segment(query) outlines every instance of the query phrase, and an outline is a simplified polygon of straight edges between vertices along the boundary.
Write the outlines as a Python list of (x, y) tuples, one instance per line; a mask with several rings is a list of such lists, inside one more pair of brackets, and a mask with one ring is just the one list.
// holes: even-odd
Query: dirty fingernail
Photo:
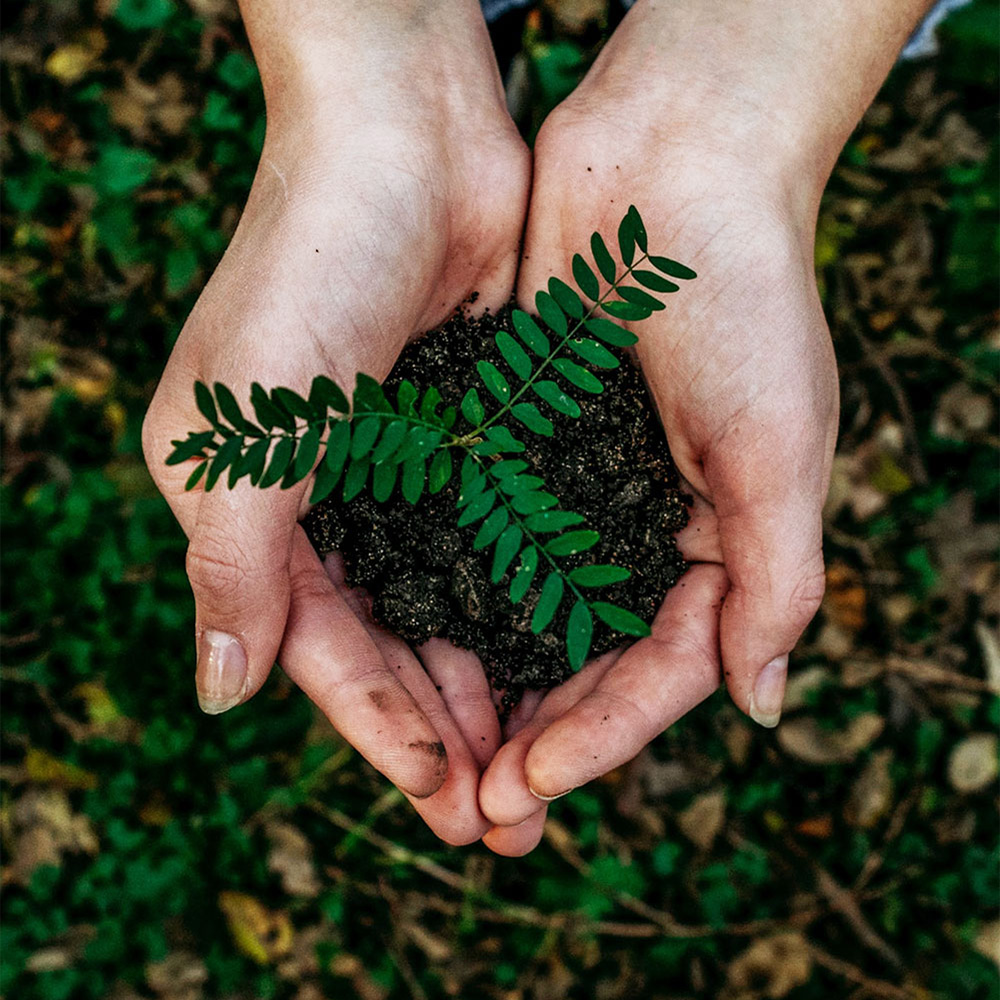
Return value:
[(206, 714), (215, 715), (225, 712), (240, 702), (245, 695), (248, 684), (247, 662), (245, 651), (238, 639), (223, 632), (208, 629), (203, 632), (199, 647), (196, 674), (196, 686), (199, 705)]
[(749, 715), (754, 721), (767, 728), (775, 728), (780, 720), (788, 668), (788, 655), (786, 654), (772, 660), (762, 669), (755, 682), (750, 696), (749, 707)]
[(551, 802), (568, 794), (573, 790), (572, 788), (568, 789), (563, 792), (549, 796), (544, 795), (536, 791), (529, 785), (529, 790), (533, 796), (543, 802)]

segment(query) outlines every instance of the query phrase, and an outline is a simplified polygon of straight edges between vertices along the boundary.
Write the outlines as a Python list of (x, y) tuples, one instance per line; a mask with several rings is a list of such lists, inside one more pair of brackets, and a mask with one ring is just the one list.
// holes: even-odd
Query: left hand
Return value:
[(696, 498), (690, 524), (677, 539), (692, 568), (668, 594), (649, 638), (595, 661), (521, 714), (522, 729), (501, 748), (481, 780), (480, 806), (495, 826), (483, 839), (497, 853), (519, 855), (533, 848), (541, 835), (546, 802), (621, 765), (717, 688), (723, 676), (735, 703), (765, 727), (778, 724), (789, 653), (819, 605), (824, 588), (821, 512), (827, 489), (837, 426), (838, 392), (834, 354), (814, 279), (812, 255), (817, 196), (802, 196), (802, 186), (775, 183), (776, 172), (710, 134), (667, 141), (637, 113), (615, 126), (614, 144), (607, 143), (606, 95), (585, 85), (545, 123), (535, 146), (535, 176), (518, 293), (529, 304), (550, 273), (569, 278), (572, 253), (587, 247), (593, 229), (611, 237), (631, 201), (646, 223), (650, 251), (689, 263), (700, 276), (667, 301), (667, 309), (636, 325), (637, 353), (679, 468)]

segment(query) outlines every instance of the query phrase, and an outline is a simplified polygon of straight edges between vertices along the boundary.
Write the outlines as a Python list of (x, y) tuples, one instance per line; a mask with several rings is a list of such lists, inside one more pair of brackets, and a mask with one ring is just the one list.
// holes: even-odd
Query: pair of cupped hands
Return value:
[[(402, 791), (435, 834), (453, 845), (481, 840), (496, 853), (522, 856), (540, 841), (548, 801), (619, 766), (725, 682), (736, 705), (766, 727), (777, 724), (790, 652), (822, 596), (821, 514), (835, 438), (838, 387), (831, 344), (815, 286), (812, 253), (818, 191), (806, 191), (741, 143), (732, 108), (686, 120), (668, 115), (669, 82), (638, 84), (629, 68), (628, 19), (575, 93), (548, 117), (531, 154), (508, 116), (485, 29), (473, 26), (463, 39), (401, 40), (390, 52), (360, 47), (348, 75), (335, 59), (302, 73), (296, 60), (258, 58), (268, 105), (267, 137), (245, 211), (227, 252), (176, 342), (143, 429), (147, 462), (190, 541), (186, 566), (196, 601), (197, 687), (202, 709), (215, 714), (248, 700), (261, 687), (276, 660), (351, 744)], [(251, 381), (305, 390), (321, 372), (349, 390), (359, 370), (384, 379), (408, 339), (436, 326), (477, 292), (476, 309), (501, 307), (514, 293), (526, 309), (551, 275), (569, 277), (571, 260), (597, 229), (613, 244), (617, 223), (632, 202), (645, 220), (650, 249), (690, 264), (700, 275), (636, 330), (638, 358), (695, 506), (678, 543), (692, 567), (666, 597), (648, 638), (596, 659), (550, 692), (530, 692), (503, 728), (478, 657), (437, 638), (414, 650), (373, 622), (365, 595), (346, 589), (338, 557), (318, 558), (300, 527), (310, 484), (283, 491), (238, 487), (184, 492), (189, 466), (165, 466), (171, 440), (203, 425), (194, 403), (193, 381), (223, 382), (247, 400)]]

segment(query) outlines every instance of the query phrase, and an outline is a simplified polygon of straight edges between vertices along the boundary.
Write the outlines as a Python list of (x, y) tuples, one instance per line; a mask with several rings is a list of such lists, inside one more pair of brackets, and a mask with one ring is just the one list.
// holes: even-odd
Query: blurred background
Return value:
[[(998, 4), (980, 0), (952, 14), (939, 30), (940, 54), (899, 64), (842, 155), (822, 207), (815, 263), (843, 374), (843, 424), (827, 514), (828, 597), (797, 652), (784, 721), (775, 733), (754, 727), (719, 693), (629, 765), (553, 804), (542, 847), (523, 860), (499, 859), (480, 847), (448, 850), (427, 833), (398, 794), (346, 746), (279, 671), (254, 701), (219, 718), (202, 717), (193, 698), (192, 603), (184, 575), (184, 539), (144, 469), (139, 444), (141, 418), (178, 329), (234, 231), (265, 130), (259, 80), (233, 3), (223, 0), (33, 0), (6, 4), (2, 54), (3, 548), (3, 687), (1, 996), (18, 1000), (260, 998), (632, 998), (975, 1000), (997, 996), (997, 729), (1000, 718), (998, 527)], [(513, 109), (527, 136), (583, 73), (617, 16), (604, 0), (551, 0), (504, 16), (494, 28)]]

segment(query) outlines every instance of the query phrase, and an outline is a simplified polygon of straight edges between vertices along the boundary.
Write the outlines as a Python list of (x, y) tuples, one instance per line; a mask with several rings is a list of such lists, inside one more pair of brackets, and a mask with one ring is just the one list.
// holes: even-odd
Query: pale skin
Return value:
[[(531, 157), (504, 109), (502, 89), (478, 5), (470, 1), (357, 4), (255, 1), (242, 6), (268, 104), (268, 132), (240, 229), (179, 337), (143, 428), (147, 462), (190, 540), (188, 571), (196, 601), (198, 699), (207, 712), (220, 712), (253, 696), (276, 660), (354, 746), (406, 794), (433, 831), (451, 844), (482, 841), (499, 854), (522, 855), (539, 843), (547, 802), (623, 763), (724, 682), (737, 706), (766, 727), (778, 723), (790, 650), (819, 605), (823, 588), (820, 516), (835, 442), (838, 390), (834, 357), (813, 277), (812, 250), (818, 201), (837, 154), (925, 8), (924, 0), (779, 4), (758, 0), (638, 0), (576, 92), (546, 121)], [(359, 369), (382, 379), (408, 338), (438, 323), (477, 290), (479, 307), (497, 307), (515, 290), (526, 305), (551, 273), (568, 277), (570, 259), (596, 229), (610, 237), (630, 202), (642, 212), (652, 246), (695, 267), (701, 277), (636, 329), (639, 358), (682, 473), (696, 498), (690, 525), (678, 539), (693, 567), (667, 596), (649, 638), (597, 660), (549, 694), (529, 694), (502, 734), (483, 672), (475, 656), (436, 639), (413, 651), (370, 621), (365, 596), (345, 589), (339, 559), (318, 560), (298, 526), (309, 485), (281, 493), (249, 487), (183, 494), (187, 468), (163, 466), (170, 440), (199, 425), (192, 380), (223, 381), (245, 399), (252, 380), (304, 390), (320, 371), (349, 386)]]

